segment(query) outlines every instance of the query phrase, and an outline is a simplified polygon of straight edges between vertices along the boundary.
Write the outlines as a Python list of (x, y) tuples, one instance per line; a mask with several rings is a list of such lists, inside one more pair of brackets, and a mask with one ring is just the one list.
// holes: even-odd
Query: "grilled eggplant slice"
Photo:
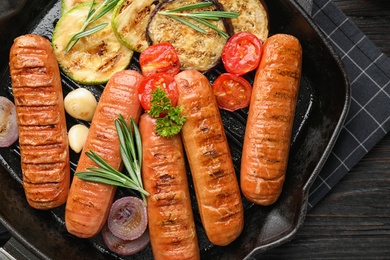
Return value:
[[(150, 44), (154, 44), (164, 42), (170, 42), (174, 47), (178, 53), (181, 69), (194, 69), (205, 73), (219, 63), (223, 48), (226, 42), (226, 39), (219, 35), (216, 31), (196, 22), (192, 20), (191, 21), (208, 32), (206, 34), (199, 32), (188, 26), (172, 18), (158, 13), (160, 11), (165, 11), (170, 10), (187, 5), (202, 2), (199, 0), (177, 0), (173, 1), (164, 1), (159, 4), (154, 11), (151, 17), (147, 29), (147, 34)], [(226, 28), (222, 19), (211, 22), (222, 31), (226, 32)], [(206, 8), (196, 9), (196, 11), (217, 10), (216, 4)], [(186, 12), (194, 11), (193, 9)]]
[(62, 16), (55, 27), (52, 40), (52, 45), (60, 67), (65, 74), (75, 81), (82, 84), (88, 84), (92, 85), (106, 83), (112, 75), (116, 72), (127, 68), (133, 55), (133, 51), (124, 46), (117, 38), (110, 24), (113, 11), (108, 12), (102, 17), (90, 25), (87, 29), (103, 23), (109, 23), (104, 29), (85, 37), (81, 38), (72, 48), (69, 52), (64, 52), (69, 41), (81, 28), (90, 8), (90, 3), (78, 5)]
[(269, 18), (267, 8), (265, 2), (262, 0), (234, 0), (236, 1), (228, 0), (218, 0), (217, 3), (225, 11), (236, 12), (240, 14), (239, 18), (229, 19), (233, 27), (234, 33), (243, 32), (249, 32), (255, 35), (264, 42), (268, 38), (269, 30)]
[(129, 48), (135, 51), (140, 52), (144, 51), (149, 45), (146, 36), (146, 30), (151, 14), (156, 7), (155, 0), (146, 0), (142, 1), (132, 0), (121, 0), (115, 8), (114, 13), (112, 20), (112, 24), (114, 31), (121, 42)]

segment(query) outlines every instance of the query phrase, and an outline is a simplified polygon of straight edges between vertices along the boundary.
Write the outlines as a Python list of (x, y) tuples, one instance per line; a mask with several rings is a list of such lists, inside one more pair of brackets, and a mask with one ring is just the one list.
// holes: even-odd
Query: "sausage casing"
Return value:
[(242, 155), (240, 175), (240, 184), (242, 192), (247, 199), (259, 205), (269, 205), (275, 202), (280, 195), (284, 183), (287, 166), (295, 110), (301, 74), (302, 50), (298, 39), (290, 35), (282, 34), (276, 34), (267, 39), (263, 47), (263, 55), (255, 76), (245, 133)]
[[(93, 117), (87, 139), (79, 159), (76, 172), (82, 172), (98, 166), (84, 153), (92, 150), (102, 157), (109, 165), (118, 170), (122, 169), (122, 161), (120, 153), (120, 144), (117, 132), (115, 126), (115, 120), (121, 113), (127, 123), (132, 117), (137, 123), (141, 112), (141, 106), (138, 97), (138, 88), (143, 76), (134, 70), (125, 70), (116, 73), (111, 77), (102, 94)], [(107, 219), (114, 197), (116, 190), (116, 186), (95, 182), (86, 181), (74, 176), (71, 186), (65, 210), (65, 222), (68, 232), (82, 238), (86, 238), (94, 236), (102, 229)]]
[(228, 244), (237, 238), (242, 231), (244, 218), (242, 201), (238, 183), (218, 106), (215, 97), (208, 80), (204, 75), (197, 71), (193, 70), (185, 70), (175, 76), (179, 91), (179, 96), (178, 105), (183, 108), (182, 114), (186, 117), (186, 121), (182, 129), (182, 138), (190, 167), (200, 214), (203, 226), (209, 239), (213, 244), (223, 246)]
[(70, 172), (69, 151), (62, 87), (58, 65), (49, 40), (41, 36), (30, 34), (16, 38), (11, 48), (10, 55), (10, 71), (17, 114), (21, 160), (21, 165), (23, 177), (23, 185), (28, 203), (33, 207), (39, 209), (50, 209), (62, 205), (66, 200), (70, 183)]
[(197, 237), (191, 203), (184, 156), (184, 152), (180, 135), (176, 135), (169, 138), (159, 136), (155, 130), (156, 123), (156, 119), (145, 114), (140, 117), (139, 128), (141, 133), (143, 150), (142, 169), (142, 177), (145, 190), (149, 192), (150, 196), (147, 196), (148, 210), (148, 220), (150, 240), (152, 247), (154, 259), (200, 259)]

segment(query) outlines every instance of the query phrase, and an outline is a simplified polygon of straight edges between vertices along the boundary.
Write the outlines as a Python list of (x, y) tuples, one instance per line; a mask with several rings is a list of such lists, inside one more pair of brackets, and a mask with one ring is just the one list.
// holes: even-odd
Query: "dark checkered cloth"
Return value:
[(309, 209), (322, 199), (363, 157), (375, 144), (389, 132), (390, 128), (390, 59), (380, 51), (346, 15), (330, 0), (314, 0), (312, 10), (313, 19), (324, 33), (344, 63), (351, 85), (351, 103), (349, 112), (343, 128), (332, 152), (318, 177), (311, 187), (309, 198)]

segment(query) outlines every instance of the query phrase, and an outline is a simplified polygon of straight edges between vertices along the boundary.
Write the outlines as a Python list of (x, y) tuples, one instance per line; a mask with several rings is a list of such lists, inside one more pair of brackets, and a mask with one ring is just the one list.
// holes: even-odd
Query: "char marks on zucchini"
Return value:
[(148, 47), (148, 42), (146, 36), (146, 30), (149, 19), (152, 13), (156, 6), (156, 0), (147, 0), (143, 1), (129, 0), (121, 0), (115, 8), (114, 13), (112, 20), (112, 25), (115, 33), (120, 41), (126, 46), (134, 51), (141, 52)]
[(85, 20), (90, 8), (90, 3), (78, 5), (62, 16), (55, 27), (52, 40), (52, 44), (59, 64), (64, 73), (78, 83), (85, 84), (99, 84), (106, 83), (115, 72), (125, 69), (129, 64), (133, 54), (133, 51), (124, 46), (117, 38), (111, 25), (111, 18), (114, 11), (110, 11), (96, 21), (90, 24), (86, 29), (105, 23), (109, 24), (106, 27), (99, 31), (82, 38), (66, 53), (66, 48), (69, 41), (81, 28)]

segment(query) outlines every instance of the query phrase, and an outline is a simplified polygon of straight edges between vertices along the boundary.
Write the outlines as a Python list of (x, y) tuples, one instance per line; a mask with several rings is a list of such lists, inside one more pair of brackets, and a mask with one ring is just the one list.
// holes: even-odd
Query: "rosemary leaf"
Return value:
[(98, 25), (82, 32), (78, 33), (73, 36), (73, 38), (79, 39), (86, 36), (90, 35), (101, 30), (108, 25), (108, 23), (105, 23)]
[(86, 155), (99, 167), (93, 167), (87, 168), (87, 171), (74, 173), (78, 178), (88, 181), (99, 182), (116, 186), (118, 186), (138, 191), (146, 205), (146, 196), (150, 195), (143, 187), (141, 172), (142, 144), (140, 133), (137, 125), (134, 119), (131, 119), (129, 124), (127, 124), (123, 116), (119, 114), (119, 117), (114, 121), (120, 144), (120, 152), (123, 163), (129, 175), (128, 176), (109, 165), (103, 158), (93, 151), (86, 152)]
[(124, 182), (124, 179), (128, 178), (124, 175), (122, 177), (122, 173), (118, 171), (112, 171), (101, 168), (95, 167), (88, 167), (87, 170), (96, 174), (104, 174), (104, 176), (114, 178), (119, 180), (120, 181)]
[(92, 0), (90, 4), (89, 12), (88, 13), (86, 19), (83, 24), (83, 27), (86, 26), (87, 23), (91, 17), (93, 17), (94, 14), (96, 10), (93, 8), (95, 4), (95, 0)]
[(182, 17), (167, 15), (170, 17), (178, 21), (183, 23), (184, 24), (197, 31), (205, 34), (206, 32), (205, 30), (194, 24), (190, 22), (185, 19), (181, 18)]
[(191, 19), (205, 26), (218, 32), (223, 38), (228, 39), (229, 35), (221, 30), (216, 26), (208, 21), (209, 20), (213, 21), (217, 21), (222, 18), (237, 18), (240, 14), (235, 12), (221, 11), (214, 11), (216, 10), (208, 11), (191, 12), (183, 13), (180, 12), (190, 10), (197, 9), (207, 7), (213, 5), (212, 1), (199, 3), (191, 4), (172, 9), (173, 10), (159, 11), (158, 14), (165, 15), (178, 21), (201, 33), (207, 33), (204, 29), (182, 17), (187, 17), (185, 18)]
[(177, 12), (189, 10), (202, 8), (207, 7), (213, 5), (213, 3), (211, 2), (203, 2), (199, 3), (196, 3), (187, 5), (170, 10), (167, 12)]
[(100, 167), (108, 171), (115, 172), (119, 172), (116, 169), (111, 166), (106, 162), (105, 162), (103, 158), (99, 156), (96, 152), (92, 151), (88, 152), (86, 152), (86, 155), (92, 160)]
[(226, 39), (230, 38), (229, 37), (229, 35), (225, 32), (219, 29), (218, 27), (204, 19), (200, 18), (191, 18), (193, 19), (199, 23), (200, 23), (211, 28), (216, 31), (219, 35)]
[(145, 190), (141, 188), (136, 184), (130, 181), (126, 180), (122, 180), (111, 177), (107, 177), (105, 174), (101, 174), (97, 172), (87, 171), (85, 172), (78, 172), (77, 171), (76, 176), (81, 179), (93, 182), (97, 182), (115, 186), (131, 189), (139, 192), (143, 195), (147, 196), (150, 194), (145, 191)]
[(78, 40), (89, 35), (91, 35), (101, 30), (107, 26), (108, 24), (109, 23), (104, 23), (84, 31), (82, 31), (76, 34), (71, 38), (66, 47), (65, 52), (69, 52), (70, 49), (76, 44)]
[(169, 16), (179, 16), (193, 18), (191, 17), (196, 17), (211, 20), (217, 21), (222, 18), (235, 18), (240, 17), (238, 13), (222, 11), (209, 11), (195, 12), (185, 13), (166, 11), (160, 11), (159, 14), (161, 14)]
[(130, 155), (128, 150), (126, 149), (127, 147), (126, 143), (127, 141), (125, 134), (126, 126), (127, 128), (126, 123), (123, 123), (124, 120), (123, 117), (119, 117), (119, 118), (115, 120), (115, 125), (118, 136), (120, 142), (120, 146), (124, 151), (126, 153), (126, 157), (129, 157)]
[(89, 22), (92, 23), (98, 20), (99, 19), (111, 10), (117, 5), (118, 1), (119, 0), (110, 0), (106, 1), (100, 6), (102, 10), (96, 17)]
[[(132, 120), (129, 125), (129, 131), (126, 131), (127, 135), (126, 134), (127, 141), (126, 146), (127, 144), (127, 147), (130, 152), (133, 159), (133, 161), (137, 158), (136, 149), (135, 150), (134, 136), (133, 134), (134, 128)], [(125, 124), (125, 121), (123, 121), (123, 124)]]
[(142, 148), (142, 144), (141, 135), (136, 123), (132, 117), (131, 121), (131, 125), (132, 123), (135, 139), (135, 146), (137, 150), (137, 156), (134, 161), (135, 167), (137, 167), (137, 170), (136, 170), (138, 178), (138, 182), (142, 187), (142, 178), (141, 174), (142, 160), (143, 153)]
[[(106, 171), (100, 168), (87, 168), (88, 172), (80, 172), (76, 173), (76, 176), (83, 178), (89, 178), (85, 180), (91, 181), (100, 182), (113, 185), (138, 191), (142, 194), (146, 195), (147, 196), (150, 194), (144, 190), (138, 183), (124, 174), (120, 172), (114, 173)], [(110, 182), (112, 183), (107, 183)]]
[[(123, 188), (125, 182), (123, 180), (117, 179), (115, 176), (113, 179), (112, 175), (110, 178), (109, 176), (106, 172), (103, 174), (98, 171), (92, 171), (91, 169), (87, 169), (90, 171), (82, 172), (78, 172), (77, 171), (76, 176), (82, 179), (88, 178), (88, 181), (98, 182), (108, 184), (118, 186), (122, 186)], [(127, 186), (124, 187), (128, 187), (128, 184)]]
[(99, 31), (108, 25), (107, 23), (99, 25), (96, 26), (87, 30), (86, 30), (89, 25), (94, 22), (101, 18), (104, 15), (110, 11), (116, 6), (119, 1), (120, 0), (107, 0), (100, 4), (97, 9), (94, 9), (95, 3), (95, 1), (93, 0), (90, 5), (89, 11), (83, 24), (79, 32), (72, 36), (67, 44), (66, 49), (65, 47), (65, 52), (69, 52), (72, 47), (77, 43), (80, 38), (90, 35)]
[(115, 123), (119, 139), (120, 139), (120, 151), (124, 166), (130, 175), (131, 179), (138, 182), (138, 176), (137, 178), (136, 170), (131, 162), (134, 161), (135, 156), (134, 155), (134, 150), (133, 137), (131, 133), (131, 131), (127, 131), (128, 127), (123, 117), (119, 117), (119, 118), (115, 120)]
[(220, 11), (203, 11), (201, 12), (195, 12), (189, 13), (192, 15), (196, 17), (212, 20), (212, 19), (227, 18), (238, 18), (239, 16), (239, 14), (234, 12)]
[(122, 148), (121, 146), (121, 156), (124, 164), (127, 171), (130, 176), (130, 177), (133, 181), (138, 180), (138, 178), (134, 168), (131, 162), (129, 157), (126, 155), (125, 148)]

